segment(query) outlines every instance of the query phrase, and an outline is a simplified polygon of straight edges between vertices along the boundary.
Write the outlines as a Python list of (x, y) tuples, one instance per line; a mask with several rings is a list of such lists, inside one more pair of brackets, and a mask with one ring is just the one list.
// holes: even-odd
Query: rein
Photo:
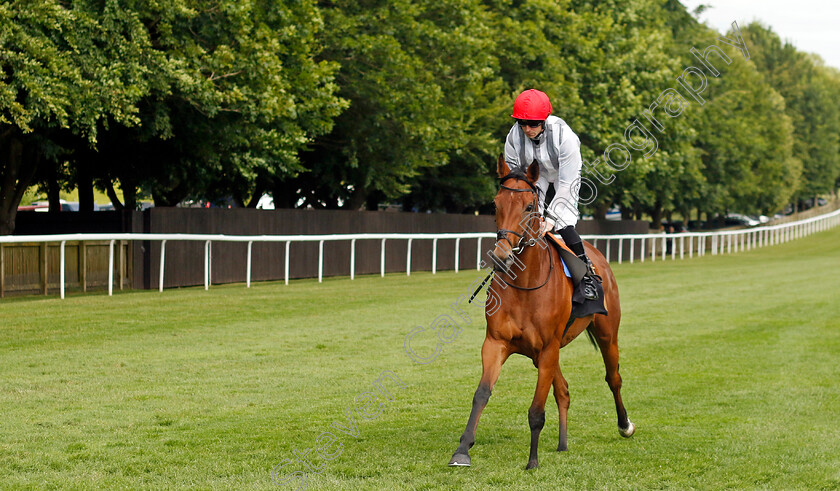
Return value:
[(548, 254), (549, 260), (549, 266), (550, 266), (548, 274), (544, 282), (538, 286), (534, 287), (523, 287), (515, 285), (506, 281), (500, 277), (498, 279), (507, 285), (519, 290), (526, 291), (530, 291), (537, 290), (541, 288), (546, 285), (551, 277), (553, 270), (553, 262), (551, 258), (550, 246), (546, 250)]

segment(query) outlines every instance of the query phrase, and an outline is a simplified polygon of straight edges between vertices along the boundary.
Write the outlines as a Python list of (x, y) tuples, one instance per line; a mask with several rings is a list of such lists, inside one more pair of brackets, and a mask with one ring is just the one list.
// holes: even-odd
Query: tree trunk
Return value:
[(657, 200), (651, 209), (651, 222), (652, 228), (657, 229), (661, 226), (662, 218), (662, 206), (661, 202)]
[(379, 203), (381, 199), (384, 199), (384, 196), (378, 192), (374, 192), (367, 195), (365, 202), (365, 208), (369, 211), (379, 211)]
[(608, 203), (604, 202), (600, 202), (596, 204), (593, 212), (593, 218), (597, 220), (606, 220), (606, 215), (608, 208)]
[(58, 213), (61, 211), (60, 194), (60, 188), (58, 180), (58, 173), (56, 168), (58, 164), (53, 163), (50, 164), (47, 179), (47, 191), (49, 206), (49, 213)]
[(24, 145), (21, 139), (8, 135), (12, 131), (8, 131), (0, 137), (0, 167), (2, 179), (0, 183), (0, 235), (9, 235), (13, 233), (15, 226), (15, 220), (18, 207), (25, 191), (32, 182), (41, 159), (34, 155), (31, 161), (25, 167), (23, 161)]
[(112, 182), (108, 180), (106, 188), (106, 192), (113, 205), (116, 210), (122, 210), (126, 207), (120, 201), (116, 193)]
[(362, 209), (366, 205), (367, 197), (367, 193), (364, 186), (357, 184), (354, 189), (349, 199), (344, 203), (343, 208), (356, 211)]
[(138, 210), (137, 193), (137, 188), (136, 184), (132, 179), (126, 178), (120, 178), (120, 183), (123, 194), (124, 207), (128, 210)]
[(77, 185), (79, 196), (79, 212), (90, 212), (94, 211), (94, 194), (93, 181), (87, 163), (77, 163)]
[(296, 180), (282, 181), (275, 179), (271, 187), (273, 200), (275, 209), (288, 208), (294, 208), (295, 204), (300, 200), (300, 196), (295, 192), (299, 188)]
[(256, 186), (253, 194), (249, 202), (245, 206), (249, 208), (255, 209), (260, 200), (262, 196), (266, 191), (266, 187), (264, 183), (260, 181)]

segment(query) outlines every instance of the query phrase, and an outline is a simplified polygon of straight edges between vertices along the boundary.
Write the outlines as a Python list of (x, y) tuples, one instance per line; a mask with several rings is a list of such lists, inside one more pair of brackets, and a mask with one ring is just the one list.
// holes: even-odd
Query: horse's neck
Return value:
[(545, 247), (538, 245), (528, 247), (520, 254), (519, 259), (524, 267), (522, 272), (518, 276), (524, 280), (530, 279), (534, 281), (543, 280), (547, 271), (550, 266), (549, 261), (549, 254), (546, 249), (553, 246), (544, 241)]

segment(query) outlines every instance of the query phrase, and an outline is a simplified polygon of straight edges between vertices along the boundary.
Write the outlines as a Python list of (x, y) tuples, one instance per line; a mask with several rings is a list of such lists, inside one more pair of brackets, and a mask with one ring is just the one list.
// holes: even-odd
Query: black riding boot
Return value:
[(602, 280), (594, 271), (592, 262), (587, 256), (581, 238), (574, 228), (574, 226), (568, 226), (560, 230), (560, 234), (566, 244), (587, 266), (587, 272), (581, 280), (581, 290), (584, 296), (588, 300), (598, 300), (598, 290), (595, 284), (596, 280), (599, 284)]

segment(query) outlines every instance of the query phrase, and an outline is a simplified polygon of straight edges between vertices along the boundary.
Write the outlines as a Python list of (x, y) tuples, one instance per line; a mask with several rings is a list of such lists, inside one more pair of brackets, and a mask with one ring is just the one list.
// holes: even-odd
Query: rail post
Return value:
[(60, 241), (60, 276), (59, 280), (60, 286), (60, 298), (63, 299), (65, 298), (65, 249), (66, 241)]
[(383, 238), (381, 241), (381, 248), (380, 267), (381, 277), (385, 277), (385, 263), (386, 239)]
[(319, 249), (318, 250), (319, 254), (318, 261), (318, 282), (321, 283), (323, 276), (323, 270), (324, 240), (320, 240), (318, 245)]
[(247, 267), (246, 276), (246, 288), (250, 288), (251, 282), (252, 257), (252, 249), (253, 241), (248, 241), (247, 250), (247, 260), (246, 269)]
[(433, 240), (433, 244), (432, 265), (432, 274), (436, 274), (437, 251), (437, 248), (438, 238), (434, 238)]
[(412, 253), (412, 240), (414, 239), (409, 238), (407, 244), (407, 251), (406, 268), (406, 272), (407, 276), (410, 276), (411, 257)]
[(351, 239), (351, 243), (350, 266), (350, 279), (353, 280), (355, 275), (355, 253), (356, 239)]
[(285, 258), (284, 273), (284, 279), (285, 285), (289, 285), (289, 280), (290, 258), (289, 260), (290, 252), (290, 247), (291, 241), (286, 241), (285, 251), (285, 255), (284, 260)]
[(159, 292), (162, 292), (164, 288), (164, 282), (165, 260), (165, 252), (166, 244), (167, 240), (163, 239), (161, 243), (160, 261), (159, 272)]

